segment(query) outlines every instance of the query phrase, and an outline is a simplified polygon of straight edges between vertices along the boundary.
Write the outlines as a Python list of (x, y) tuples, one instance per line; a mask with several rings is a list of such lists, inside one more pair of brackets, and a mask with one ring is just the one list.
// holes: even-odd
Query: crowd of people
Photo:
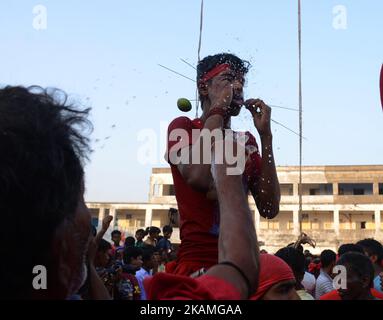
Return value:
[[(318, 255), (311, 254), (309, 250), (303, 250), (303, 244), (312, 244), (311, 240), (304, 232), (296, 242), (280, 249), (274, 254), (268, 254), (266, 250), (261, 250), (259, 259), (260, 269), (257, 291), (249, 298), (253, 300), (383, 300), (383, 245), (375, 239), (365, 239), (358, 242), (341, 245), (336, 252), (328, 249), (324, 250)], [(123, 246), (121, 246), (121, 232), (116, 230), (112, 232), (111, 243), (102, 238), (95, 261), (96, 269), (112, 297), (119, 300), (147, 300), (148, 297), (143, 284), (145, 279), (160, 272), (174, 273), (174, 265), (177, 259), (175, 250), (169, 239), (172, 231), (172, 226), (164, 226), (163, 231), (163, 237), (159, 235), (161, 230), (156, 227), (136, 230), (135, 238), (127, 237)], [(345, 279), (346, 286), (342, 288), (339, 282), (339, 289), (334, 278), (338, 275), (337, 265), (345, 266), (347, 273)], [(191, 278), (201, 276), (204, 272), (190, 276)]]
[(162, 235), (160, 235), (161, 231), (158, 227), (153, 226), (146, 229), (138, 229), (135, 234), (135, 237), (127, 236), (123, 242), (120, 230), (113, 230), (111, 234), (111, 243), (103, 238), (111, 220), (111, 216), (104, 217), (103, 227), (96, 236), (98, 240), (98, 247), (94, 263), (99, 276), (108, 290), (110, 297), (116, 300), (147, 300), (146, 292), (143, 283), (145, 278), (149, 277), (159, 272), (165, 272), (166, 265), (174, 260), (174, 249), (170, 240), (173, 230), (171, 226), (167, 225), (162, 228)]
[[(4, 261), (13, 262), (0, 264), (0, 299), (97, 299), (134, 300), (188, 299), (231, 300), (243, 299), (258, 300), (382, 300), (382, 243), (373, 239), (365, 239), (353, 244), (343, 244), (337, 251), (324, 250), (318, 257), (303, 249), (303, 245), (313, 243), (304, 233), (294, 242), (272, 254), (260, 250), (252, 214), (248, 202), (248, 194), (252, 195), (259, 212), (263, 217), (271, 219), (279, 213), (280, 192), (273, 154), (273, 139), (270, 126), (272, 109), (260, 99), (244, 100), (243, 86), (250, 65), (233, 54), (220, 54), (203, 58), (197, 66), (197, 85), (203, 112), (200, 118), (179, 117), (169, 124), (166, 158), (171, 168), (180, 218), (180, 247), (175, 251), (170, 239), (173, 230), (171, 225), (137, 230), (134, 237), (125, 238), (123, 244), (121, 231), (115, 230), (111, 233), (111, 239), (104, 239), (113, 217), (105, 216), (99, 231), (92, 228), (90, 213), (84, 201), (85, 181), (84, 166), (89, 157), (90, 147), (87, 133), (91, 127), (88, 117), (89, 109), (82, 110), (69, 101), (63, 92), (35, 87), (7, 87), (0, 89), (0, 205), (3, 225), (0, 229), (0, 255)], [(250, 113), (260, 138), (260, 148), (251, 132), (242, 133), (231, 130), (231, 118), (239, 114), (243, 105)], [(226, 156), (229, 151), (234, 152), (238, 163), (242, 161), (246, 166), (235, 174), (227, 174), (234, 164)], [(226, 134), (207, 144), (202, 133), (216, 130)], [(174, 138), (173, 129), (189, 133), (188, 139)], [(40, 266), (46, 273), (35, 274), (35, 266)], [(208, 164), (203, 161), (208, 153), (213, 160)], [(16, 248), (26, 248), (21, 255)], [(223, 155), (221, 161), (217, 161), (216, 155)], [(193, 134), (198, 129), (201, 135)]]

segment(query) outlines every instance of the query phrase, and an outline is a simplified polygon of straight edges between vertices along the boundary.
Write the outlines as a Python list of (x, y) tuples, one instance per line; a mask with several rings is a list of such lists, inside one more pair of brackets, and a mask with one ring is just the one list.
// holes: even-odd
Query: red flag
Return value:
[(381, 98), (382, 110), (383, 108), (383, 64), (382, 66), (380, 76), (380, 94)]

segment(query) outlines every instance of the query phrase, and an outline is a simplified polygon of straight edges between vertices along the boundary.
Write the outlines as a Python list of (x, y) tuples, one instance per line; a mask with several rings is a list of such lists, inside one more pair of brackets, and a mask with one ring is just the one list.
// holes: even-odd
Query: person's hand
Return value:
[(107, 216), (106, 215), (102, 221), (102, 230), (106, 232), (108, 229), (112, 220), (113, 220), (113, 217), (110, 215)]
[(300, 244), (308, 244), (314, 248), (316, 247), (316, 242), (307, 235), (308, 234), (302, 233), (299, 237), (297, 242), (298, 246)]
[(220, 76), (214, 80), (210, 86), (209, 94), (209, 98), (211, 102), (211, 107), (214, 108), (218, 107), (221, 108), (228, 108), (231, 104), (233, 97), (233, 86), (231, 82), (226, 78), (228, 77)]
[(271, 124), (270, 126), (271, 118), (271, 108), (265, 104), (262, 100), (258, 99), (249, 99), (244, 102), (245, 107), (249, 110), (252, 115), (254, 122), (254, 124), (260, 136), (271, 136)]

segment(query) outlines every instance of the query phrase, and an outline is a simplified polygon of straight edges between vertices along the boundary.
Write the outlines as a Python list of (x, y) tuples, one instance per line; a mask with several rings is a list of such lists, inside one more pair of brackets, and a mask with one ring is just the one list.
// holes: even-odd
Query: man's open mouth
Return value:
[(234, 98), (233, 96), (232, 103), (233, 105), (241, 107), (243, 105), (244, 101), (244, 99), (243, 98), (239, 96), (235, 96)]

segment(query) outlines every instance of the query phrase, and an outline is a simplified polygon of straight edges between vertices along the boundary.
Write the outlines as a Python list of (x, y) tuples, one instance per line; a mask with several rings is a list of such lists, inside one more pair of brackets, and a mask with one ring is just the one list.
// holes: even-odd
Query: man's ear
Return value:
[(207, 97), (208, 95), (208, 87), (206, 82), (199, 80), (198, 83), (198, 91), (200, 96), (203, 97)]

